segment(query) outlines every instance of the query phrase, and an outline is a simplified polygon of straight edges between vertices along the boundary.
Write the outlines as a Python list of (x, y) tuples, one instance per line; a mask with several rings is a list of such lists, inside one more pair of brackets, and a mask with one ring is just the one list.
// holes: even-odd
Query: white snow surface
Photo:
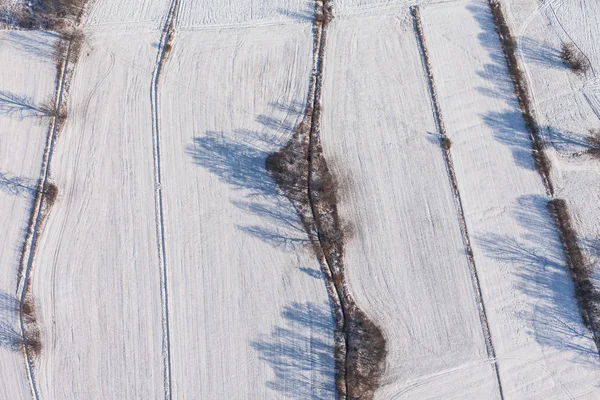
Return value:
[[(33, 203), (48, 129), (49, 118), (40, 118), (39, 106), (54, 95), (55, 64), (48, 58), (53, 41), (52, 37), (43, 33), (8, 31), (0, 31), (0, 40), (0, 111), (0, 202), (0, 264), (3, 268), (0, 277), (0, 399), (22, 399), (30, 396), (23, 354), (19, 346), (20, 330), (18, 323), (18, 303), (16, 292), (21, 253)], [(24, 74), (23, 71), (36, 71), (32, 74)]]
[[(168, 0), (95, 0), (84, 18), (85, 41), (69, 91), (67, 123), (57, 142), (50, 175), (61, 191), (39, 240), (32, 281), (44, 348), (34, 367), (41, 399), (165, 399), (165, 372), (170, 368), (172, 398), (233, 399), (334, 399), (333, 320), (319, 267), (289, 202), (278, 194), (263, 165), (267, 154), (284, 146), (303, 115), (311, 72), (313, 3), (302, 0), (181, 1), (172, 52), (162, 68), (158, 101), (160, 159), (153, 158), (151, 87), (161, 33), (172, 3)], [(336, 18), (329, 28), (323, 95), (322, 137), (327, 158), (344, 185), (340, 215), (355, 225), (356, 235), (347, 245), (345, 261), (349, 285), (360, 307), (382, 328), (388, 347), (386, 371), (376, 399), (499, 399), (494, 363), (498, 363), (505, 399), (596, 399), (600, 362), (588, 330), (581, 324), (556, 229), (544, 206), (549, 198), (533, 165), (529, 137), (524, 128), (486, 1), (462, 1), (424, 6), (422, 16), (444, 121), (453, 144), (451, 150), (497, 359), (488, 358), (466, 255), (412, 20), (406, 0), (339, 0), (334, 3)], [(584, 155), (586, 134), (600, 119), (600, 47), (597, 36), (600, 8), (593, 0), (563, 1), (503, 0), (507, 17), (516, 38), (553, 167), (556, 196), (568, 200), (584, 250), (598, 266), (600, 165)], [(9, 351), (18, 336), (16, 290), (19, 261), (49, 126), (33, 107), (17, 108), (0, 99), (0, 265), (0, 399), (31, 399), (22, 351)], [(36, 107), (53, 96), (57, 79), (50, 34), (15, 31), (0, 31), (0, 93), (20, 96)], [(580, 78), (565, 68), (558, 53), (562, 42), (574, 42), (590, 60), (593, 69)], [(166, 364), (159, 252), (161, 227), (165, 238), (171, 365)], [(161, 191), (165, 227), (157, 220), (155, 204)], [(160, 161), (162, 186), (155, 183), (155, 162)]]
[(156, 51), (152, 45), (158, 34), (134, 35), (111, 36), (89, 35), (83, 49), (72, 81), (68, 107), (68, 120), (58, 140), (51, 169), (53, 179), (62, 191), (40, 238), (34, 269), (33, 292), (40, 302), (45, 347), (35, 369), (41, 398), (77, 399), (84, 395), (90, 398), (158, 398), (163, 391), (161, 304), (155, 223), (151, 117), (149, 91)]
[(548, 200), (540, 178), (534, 168), (529, 138), (519, 111), (502, 52), (487, 3), (470, 1), (454, 4), (425, 7), (423, 11), (424, 29), (430, 51), (433, 74), (436, 80), (442, 113), (449, 136), (453, 142), (452, 152), (470, 234), (497, 357), (504, 395), (508, 398), (547, 399), (582, 398), (596, 398), (600, 364), (589, 330), (583, 326), (574, 297), (573, 285), (568, 275), (556, 229), (545, 207)]
[(401, 15), (335, 20), (329, 29), (325, 73), (322, 138), (327, 160), (340, 177), (345, 188), (340, 210), (341, 216), (355, 225), (356, 237), (347, 244), (345, 263), (348, 282), (358, 304), (382, 329), (387, 341), (387, 363), (382, 387), (377, 394), (378, 399), (403, 398), (494, 398), (497, 392), (494, 371), (488, 360), (474, 292), (448, 176), (439, 143), (425, 77), (412, 21), (407, 9)]
[(245, 398), (268, 399), (296, 398), (329, 399), (334, 397), (333, 321), (324, 284), (315, 256), (305, 242), (306, 236), (290, 203), (277, 193), (275, 184), (265, 169), (266, 155), (284, 146), (302, 117), (312, 65), (312, 28), (308, 23), (217, 31), (189, 31), (178, 34), (173, 52), (164, 70), (160, 106), (167, 264), (171, 274), (173, 393), (174, 398)]
[[(598, 73), (600, 69), (600, 49), (593, 37), (595, 22), (600, 16), (600, 9), (597, 4), (588, 2), (552, 2), (537, 8), (527, 2), (514, 0), (509, 3), (511, 12), (508, 19), (514, 31), (519, 33), (521, 63), (525, 66), (538, 120), (543, 129), (544, 139), (547, 143), (553, 166), (553, 174), (557, 195), (567, 201), (579, 236), (581, 246), (585, 250), (597, 276), (600, 270), (600, 216), (597, 205), (600, 201), (600, 162), (582, 153), (587, 149), (586, 138), (590, 129), (597, 129), (600, 125), (600, 89)], [(566, 67), (560, 58), (560, 50), (563, 43), (571, 43), (583, 52), (591, 67), (585, 75), (577, 76)], [(595, 287), (600, 288), (598, 278)]]

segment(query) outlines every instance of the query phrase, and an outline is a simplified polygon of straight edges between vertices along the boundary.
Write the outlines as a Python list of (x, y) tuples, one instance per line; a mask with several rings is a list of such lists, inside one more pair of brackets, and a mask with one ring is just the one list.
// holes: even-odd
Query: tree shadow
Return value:
[(40, 30), (32, 31), (25, 31), (13, 30), (4, 39), (13, 47), (29, 55), (33, 55), (44, 60), (51, 61), (56, 58), (55, 44), (58, 40), (59, 36), (53, 32)]
[(28, 117), (38, 117), (49, 116), (50, 111), (42, 107), (34, 105), (33, 99), (12, 93), (0, 91), (0, 113), (3, 113), (8, 116), (17, 116), (22, 119)]
[[(265, 128), (259, 131), (240, 129), (229, 132), (207, 131), (205, 135), (194, 138), (187, 151), (196, 164), (208, 170), (222, 181), (243, 194), (242, 199), (231, 201), (235, 206), (248, 213), (260, 218), (260, 225), (236, 225), (239, 229), (276, 247), (291, 248), (310, 245), (310, 241), (295, 209), (284, 194), (280, 193), (275, 182), (265, 168), (266, 157), (283, 147), (292, 136), (295, 127), (285, 119), (279, 119), (269, 115), (258, 115), (255, 120)], [(275, 103), (269, 105), (276, 111), (284, 111), (287, 115), (298, 116), (299, 104), (287, 105)]]
[(541, 196), (521, 196), (513, 210), (514, 219), (524, 232), (521, 236), (504, 236), (491, 232), (475, 238), (477, 242), (488, 256), (512, 265), (518, 278), (517, 289), (535, 301), (535, 307), (526, 307), (517, 313), (519, 318), (527, 322), (530, 335), (543, 346), (553, 348), (560, 351), (569, 351), (573, 361), (578, 363), (598, 365), (598, 355), (591, 332), (583, 323), (576, 301), (574, 287), (565, 263), (559, 234), (546, 207), (549, 200)]
[(521, 112), (517, 109), (513, 111), (497, 112), (489, 112), (483, 115), (483, 122), (494, 129), (493, 133), (496, 140), (510, 148), (515, 162), (519, 166), (528, 170), (535, 170), (536, 168), (532, 153), (532, 146), (531, 139), (525, 128)]
[(289, 17), (293, 20), (297, 21), (312, 22), (314, 19), (315, 10), (313, 1), (305, 1), (304, 6), (305, 4), (305, 10), (294, 11), (283, 8), (279, 8), (278, 12), (282, 15)]
[(26, 178), (10, 176), (1, 172), (0, 173), (0, 190), (8, 193), (14, 195), (21, 197), (27, 197), (32, 196), (35, 192), (36, 186), (36, 182), (32, 180)]
[(323, 400), (336, 398), (335, 379), (334, 338), (335, 325), (330, 306), (326, 303), (320, 304), (310, 302), (306, 303), (293, 303), (282, 311), (283, 322), (282, 326), (276, 327), (267, 335), (262, 336), (250, 345), (260, 354), (260, 359), (269, 364), (273, 369), (276, 378), (267, 384), (271, 390), (275, 391), (283, 398)]
[(549, 68), (564, 69), (568, 68), (563, 61), (561, 57), (561, 52), (557, 49), (551, 47), (546, 43), (540, 41), (530, 37), (523, 37), (520, 41), (522, 54), (528, 62), (530, 62)]
[(540, 130), (544, 136), (547, 143), (559, 152), (568, 154), (583, 153), (593, 148), (588, 141), (588, 136), (580, 133), (564, 130), (559, 130), (549, 126), (540, 127)]
[(19, 302), (17, 298), (0, 290), (0, 347), (13, 351), (18, 351), (23, 345), (23, 339), (18, 328), (19, 314)]

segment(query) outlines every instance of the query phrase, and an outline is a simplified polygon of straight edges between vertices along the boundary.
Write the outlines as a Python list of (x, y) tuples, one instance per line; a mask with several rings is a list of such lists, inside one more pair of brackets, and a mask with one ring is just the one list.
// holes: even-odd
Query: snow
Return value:
[(276, 192), (275, 185), (264, 168), (266, 156), (284, 146), (302, 116), (312, 65), (312, 30), (310, 24), (293, 24), (289, 26), (267, 26), (226, 30), (189, 31), (178, 33), (170, 59), (165, 66), (160, 99), (167, 262), (170, 273), (173, 380), (173, 398), (304, 398), (327, 399), (334, 397), (333, 374), (333, 320), (319, 266), (290, 203)]
[(382, 329), (387, 341), (387, 366), (382, 387), (375, 398), (493, 398), (496, 393), (494, 372), (487, 357), (476, 301), (448, 177), (440, 147), (412, 21), (407, 9), (398, 16), (335, 20), (329, 29), (325, 72), (322, 137), (326, 157), (343, 180), (345, 189), (340, 211), (342, 217), (354, 224), (357, 236), (347, 244), (345, 263), (348, 282), (358, 304)]
[[(173, 2), (169, 0), (95, 1), (83, 19), (86, 37), (67, 98), (68, 118), (56, 144), (50, 175), (61, 191), (39, 240), (31, 281), (44, 347), (34, 366), (41, 399), (148, 399), (171, 398), (233, 399), (334, 398), (333, 318), (319, 265), (289, 201), (279, 194), (264, 166), (266, 156), (286, 144), (304, 111), (313, 63), (313, 3), (303, 0), (215, 2), (180, 0), (172, 50), (162, 65), (156, 105), (150, 92), (163, 28)], [(579, 316), (557, 232), (545, 206), (549, 198), (532, 163), (530, 139), (524, 128), (486, 1), (419, 2), (442, 114), (452, 144), (451, 153), (496, 356), (489, 358), (458, 211), (439, 140), (425, 70), (407, 0), (338, 0), (327, 38), (321, 131), (326, 158), (343, 183), (340, 215), (354, 225), (356, 233), (347, 245), (345, 261), (348, 284), (359, 306), (382, 328), (387, 341), (387, 368), (376, 399), (499, 399), (497, 365), (504, 398), (535, 399), (595, 398), (600, 369), (597, 351)], [(597, 127), (600, 116), (600, 48), (595, 36), (600, 11), (594, 2), (503, 0), (509, 24), (519, 41), (520, 63), (525, 69), (552, 165), (556, 197), (567, 199), (583, 246), (598, 266), (600, 165), (584, 154), (586, 130)], [(8, 349), (18, 336), (16, 303), (17, 270), (46, 142), (48, 119), (35, 117), (41, 110), (12, 108), (0, 99), (0, 262), (5, 271), (0, 278), (0, 399), (32, 398), (22, 352)], [(53, 96), (57, 77), (50, 33), (0, 30), (0, 93), (19, 96), (36, 107)], [(586, 54), (594, 68), (583, 77), (576, 76), (561, 63), (560, 44), (572, 41)], [(164, 228), (166, 287), (162, 287), (161, 233)], [(157, 203), (162, 206), (164, 219), (157, 218)], [(155, 133), (161, 153), (155, 157)], [(160, 163), (160, 186), (155, 178)]]
[(204, 29), (219, 26), (237, 26), (241, 25), (250, 26), (269, 24), (285, 25), (289, 26), (290, 21), (298, 21), (306, 23), (311, 23), (314, 13), (314, 2), (303, 0), (281, 0), (261, 1), (245, 0), (218, 2), (208, 0), (200, 1), (182, 1), (180, 15), (178, 19), (178, 25), (183, 29)]
[[(578, 154), (587, 148), (585, 140), (589, 130), (598, 128), (600, 115), (600, 92), (596, 73), (600, 70), (600, 49), (592, 38), (595, 19), (600, 18), (599, 8), (585, 1), (579, 3), (555, 2), (537, 10), (521, 1), (511, 1), (511, 9), (524, 11), (519, 13), (513, 12), (510, 19), (514, 30), (520, 33), (521, 60), (527, 69), (531, 92), (535, 103), (537, 117), (544, 130), (544, 138), (548, 144), (554, 170), (553, 174), (557, 195), (567, 201), (582, 245), (598, 275), (600, 264), (598, 257), (600, 224), (600, 215), (596, 206), (600, 198), (600, 164), (588, 156)], [(572, 43), (582, 50), (591, 64), (591, 70), (581, 77), (574, 74), (563, 64), (559, 54), (562, 43)], [(540, 52), (543, 57), (534, 57)]]
[[(2, 382), (0, 386), (0, 397), (7, 399), (22, 399), (30, 396), (23, 354), (18, 346), (16, 351), (10, 350), (20, 339), (20, 329), (18, 323), (18, 301), (16, 297), (17, 278), (22, 248), (33, 202), (48, 128), (48, 118), (38, 118), (40, 112), (34, 109), (53, 96), (56, 71), (54, 63), (47, 58), (54, 40), (46, 34), (29, 32), (1, 31), (0, 36), (0, 71), (0, 125), (2, 129), (0, 136), (0, 227), (0, 263), (3, 271), (0, 275), (0, 375)], [(10, 99), (23, 101), (19, 104), (10, 103)], [(23, 74), (23, 71), (35, 71), (35, 74)]]
[(88, 8), (84, 26), (86, 30), (91, 30), (95, 32), (102, 30), (106, 31), (104, 34), (122, 35), (126, 30), (133, 33), (148, 32), (156, 32), (160, 30), (166, 19), (170, 5), (170, 0), (128, 0), (125, 2), (121, 0), (104, 0), (93, 2), (92, 6)]
[(589, 331), (581, 323), (573, 293), (573, 285), (568, 276), (556, 230), (545, 206), (548, 200), (540, 178), (534, 168), (528, 134), (524, 127), (488, 7), (484, 2), (463, 2), (457, 4), (426, 7), (423, 11), (424, 29), (430, 51), (433, 74), (438, 84), (439, 101), (449, 137), (453, 141), (452, 152), (469, 230), (472, 237), (475, 260), (481, 279), (483, 295), (500, 370), (500, 376), (505, 396), (532, 399), (594, 398), (600, 370), (596, 350)]
[(163, 391), (161, 304), (154, 209), (152, 137), (149, 91), (156, 50), (152, 45), (158, 34), (138, 34), (127, 36), (88, 35), (72, 81), (68, 105), (68, 119), (57, 143), (51, 168), (53, 179), (60, 189), (60, 194), (40, 239), (34, 268), (33, 292), (39, 299), (45, 348), (37, 364), (36, 372), (41, 398), (76, 399), (84, 393), (91, 398), (158, 398)]

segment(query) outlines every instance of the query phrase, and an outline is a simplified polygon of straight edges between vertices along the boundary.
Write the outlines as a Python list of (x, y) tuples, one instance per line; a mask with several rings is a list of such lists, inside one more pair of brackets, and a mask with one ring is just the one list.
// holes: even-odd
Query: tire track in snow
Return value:
[[(17, 287), (17, 297), (20, 301), (19, 320), (29, 383), (31, 387), (32, 394), (35, 400), (39, 400), (39, 395), (31, 353), (27, 341), (25, 318), (23, 307), (29, 287), (31, 273), (39, 234), (48, 210), (44, 210), (43, 194), (48, 184), (51, 163), (58, 132), (58, 119), (56, 115), (52, 117), (48, 134), (47, 143), (43, 158), (41, 172), (27, 235), (23, 248), (22, 259), (19, 274), (19, 281)], [(67, 71), (71, 54), (71, 42), (67, 44), (66, 54), (59, 70), (54, 106), (57, 111), (62, 109)]]
[(441, 108), (437, 100), (437, 94), (431, 68), (420, 16), (420, 10), (417, 5), (411, 8), (414, 19), (415, 31), (424, 70), (425, 73), (432, 105), (434, 119), (441, 136), (441, 148), (445, 162), (452, 193), (457, 213), (462, 239), (464, 245), (469, 267), (469, 271), (479, 311), (480, 323), (486, 346), (488, 358), (493, 361), (492, 363), (497, 380), (500, 399), (504, 399), (498, 364), (489, 326), (485, 305), (483, 300), (480, 282), (474, 258), (461, 197), (450, 151), (444, 144), (445, 140), (449, 140), (447, 136), (441, 112)]
[(167, 58), (170, 51), (169, 47), (174, 36), (175, 22), (179, 6), (179, 0), (172, 0), (159, 43), (156, 65), (153, 74), (150, 92), (151, 96), (153, 148), (155, 196), (155, 208), (160, 277), (162, 319), (163, 341), (162, 345), (163, 351), (164, 375), (164, 398), (170, 400), (172, 396), (171, 342), (169, 320), (168, 267), (166, 257), (164, 214), (164, 207), (162, 187), (161, 153), (160, 134), (160, 124), (158, 106), (160, 77), (163, 65)]

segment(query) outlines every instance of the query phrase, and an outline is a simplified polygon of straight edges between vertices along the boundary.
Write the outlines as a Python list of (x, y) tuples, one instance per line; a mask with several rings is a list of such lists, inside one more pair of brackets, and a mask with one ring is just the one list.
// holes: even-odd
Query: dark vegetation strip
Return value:
[(332, 19), (331, 6), (316, 2), (314, 25), (314, 63), (308, 100), (303, 121), (298, 125), (292, 138), (285, 147), (267, 158), (266, 167), (280, 189), (294, 206), (309, 237), (316, 255), (320, 262), (335, 315), (336, 329), (335, 337), (336, 387), (339, 399), (372, 399), (384, 370), (386, 351), (385, 339), (381, 331), (357, 306), (345, 282), (343, 258), (345, 242), (350, 233), (349, 225), (342, 221), (337, 211), (338, 188), (337, 181), (331, 172), (323, 155), (320, 133), (321, 105), (321, 90), (323, 78), (323, 64), (325, 55), (327, 27)]
[(426, 72), (430, 95), (433, 106), (433, 110), (434, 118), (440, 134), (440, 144), (447, 171), (452, 192), (457, 212), (461, 235), (469, 267), (469, 271), (479, 311), (480, 323), (486, 346), (487, 355), (489, 359), (493, 360), (493, 366), (498, 384), (499, 395), (502, 400), (504, 398), (498, 365), (496, 361), (496, 355), (493, 343), (480, 283), (464, 212), (461, 195), (459, 190), (455, 171), (450, 150), (451, 146), (451, 142), (447, 135), (438, 99), (434, 78), (431, 67), (428, 50), (422, 28), (420, 13), (418, 5), (411, 8), (414, 19), (415, 30), (424, 68)]
[(535, 118), (528, 87), (526, 79), (518, 64), (517, 52), (517, 42), (513, 37), (504, 16), (501, 4), (495, 0), (488, 0), (491, 10), (495, 27), (500, 39), (508, 69), (508, 73), (513, 83), (514, 89), (522, 116), (527, 130), (530, 136), (532, 144), (532, 152), (536, 168), (542, 179), (548, 195), (554, 196), (554, 189), (550, 178), (551, 168), (551, 164), (544, 150), (544, 145), (542, 140), (539, 126)]
[[(584, 324), (591, 330), (598, 351), (600, 352), (600, 341), (598, 333), (600, 326), (600, 292), (594, 288), (592, 277), (592, 269), (579, 245), (576, 232), (573, 226), (567, 204), (563, 199), (551, 199), (547, 207), (553, 216), (559, 232), (568, 268), (575, 287), (575, 295)], [(538, 124), (533, 115), (533, 109), (525, 77), (518, 65), (516, 53), (517, 44), (511, 34), (503, 13), (501, 5), (495, 0), (488, 0), (490, 5), (496, 29), (501, 41), (508, 67), (525, 123), (533, 142), (533, 154), (536, 166), (543, 180), (549, 195), (553, 196), (554, 192), (550, 177), (550, 163), (545, 154)]]

